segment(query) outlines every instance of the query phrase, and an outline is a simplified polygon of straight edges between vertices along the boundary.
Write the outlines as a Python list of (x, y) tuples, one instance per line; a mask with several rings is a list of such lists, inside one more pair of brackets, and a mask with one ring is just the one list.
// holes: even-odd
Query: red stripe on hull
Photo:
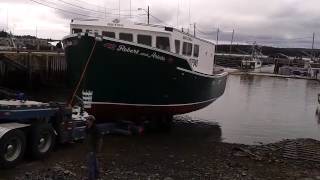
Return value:
[(199, 103), (182, 105), (159, 106), (138, 105), (122, 104), (92, 104), (92, 108), (86, 110), (93, 115), (99, 120), (110, 120), (114, 119), (115, 120), (121, 118), (132, 118), (144, 116), (161, 115), (171, 115), (184, 114), (198, 110), (203, 108), (211, 104), (214, 100), (210, 101), (208, 101)]

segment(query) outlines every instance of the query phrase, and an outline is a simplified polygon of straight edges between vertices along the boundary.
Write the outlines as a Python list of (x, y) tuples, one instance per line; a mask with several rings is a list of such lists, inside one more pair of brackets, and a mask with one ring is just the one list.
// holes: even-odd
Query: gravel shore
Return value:
[[(320, 143), (317, 141), (309, 139), (287, 140), (271, 144), (250, 145), (232, 144), (221, 142), (221, 130), (219, 126), (215, 124), (195, 122), (190, 122), (183, 120), (179, 120), (175, 122), (171, 131), (164, 133), (150, 133), (140, 136), (105, 136), (103, 151), (99, 156), (101, 179), (158, 179), (162, 180), (183, 179), (222, 179), (231, 180), (235, 179), (252, 180), (273, 179), (290, 180), (315, 180), (320, 179), (320, 163), (317, 159), (319, 155)], [(51, 153), (49, 157), (41, 161), (32, 161), (27, 159), (14, 169), (6, 170), (0, 170), (0, 179), (23, 179), (32, 180), (30, 179), (59, 180), (86, 179), (87, 166), (86, 165), (86, 147), (80, 143), (76, 143), (56, 147), (54, 152)]]

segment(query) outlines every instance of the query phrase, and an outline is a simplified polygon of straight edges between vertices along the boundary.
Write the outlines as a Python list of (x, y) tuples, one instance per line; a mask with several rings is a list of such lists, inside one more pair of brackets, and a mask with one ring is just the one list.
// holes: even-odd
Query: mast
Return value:
[(219, 33), (220, 31), (218, 27), (217, 32), (216, 41), (216, 45), (218, 45), (219, 39)]
[(234, 34), (235, 32), (233, 28), (231, 41), (230, 48), (230, 52), (229, 52), (231, 55), (232, 47), (234, 38)]

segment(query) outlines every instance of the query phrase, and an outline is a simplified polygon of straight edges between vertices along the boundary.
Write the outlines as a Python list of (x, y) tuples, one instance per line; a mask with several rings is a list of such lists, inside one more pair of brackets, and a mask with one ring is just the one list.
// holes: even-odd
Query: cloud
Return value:
[[(159, 19), (167, 24), (179, 27), (189, 28), (191, 23), (196, 22), (198, 29), (198, 35), (212, 40), (216, 40), (216, 31), (219, 26), (221, 32), (220, 37), (222, 41), (230, 41), (231, 37), (231, 31), (235, 29), (235, 40), (240, 43), (257, 41), (259, 43), (277, 46), (296, 47), (296, 46), (309, 47), (311, 42), (311, 37), (313, 32), (319, 33), (320, 25), (320, 2), (317, 0), (244, 0), (203, 0), (199, 1), (193, 0), (188, 1), (184, 0), (120, 0), (121, 15), (130, 15), (130, 1), (134, 20), (146, 22), (145, 11), (137, 11), (138, 7), (146, 9), (149, 4), (151, 13), (155, 18), (151, 17), (151, 23), (160, 23)], [(70, 19), (77, 18), (104, 18), (104, 12), (106, 9), (109, 19), (118, 17), (119, 0), (93, 0), (89, 1), (79, 0), (36, 0), (58, 9), (53, 9), (41, 6), (28, 0), (1, 0), (0, 7), (0, 26), (5, 26), (6, 24), (4, 9), (10, 7), (10, 23), (12, 28), (14, 22), (17, 32), (21, 33), (25, 32), (30, 33), (37, 23), (44, 36), (53, 36), (60, 38), (68, 32)], [(53, 27), (57, 33), (51, 34)], [(21, 7), (18, 11), (16, 7)], [(190, 10), (190, 19), (189, 16), (189, 8)]]

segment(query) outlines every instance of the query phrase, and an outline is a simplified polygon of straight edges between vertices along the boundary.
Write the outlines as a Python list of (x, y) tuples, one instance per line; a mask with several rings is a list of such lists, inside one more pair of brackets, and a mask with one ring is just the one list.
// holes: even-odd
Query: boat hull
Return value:
[(92, 92), (92, 101), (90, 107), (86, 109), (98, 119), (111, 119), (156, 115), (169, 115), (184, 114), (201, 109), (209, 105), (224, 93), (227, 78), (226, 74), (212, 76), (194, 72), (188, 62), (179, 56), (152, 48), (107, 38), (98, 38), (88, 35), (84, 35), (77, 37), (71, 37), (64, 39), (64, 44), (69, 44), (65, 49), (65, 53), (68, 65), (69, 80), (71, 87), (75, 87), (80, 78), (86, 63), (89, 62), (82, 82), (78, 94), (83, 90)]

